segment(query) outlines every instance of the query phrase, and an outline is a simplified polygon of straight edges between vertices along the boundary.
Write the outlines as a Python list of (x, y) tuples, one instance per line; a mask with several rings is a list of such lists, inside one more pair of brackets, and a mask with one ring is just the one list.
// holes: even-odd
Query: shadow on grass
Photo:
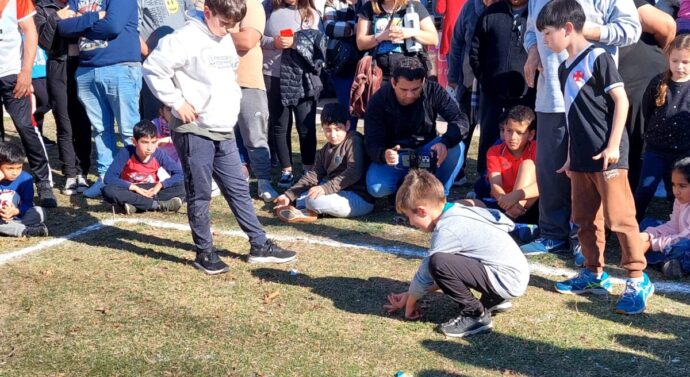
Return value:
[(300, 273), (295, 276), (290, 275), (290, 272), (271, 268), (261, 268), (251, 272), (255, 277), (271, 282), (308, 288), (314, 293), (331, 300), (336, 308), (349, 312), (360, 314), (370, 314), (384, 316), (388, 316), (382, 307), (388, 294), (392, 292), (401, 292), (407, 289), (409, 283), (381, 277), (373, 277), (366, 279), (359, 278), (330, 276), (324, 277), (313, 277)]
[[(414, 244), (398, 240), (393, 240), (380, 237), (370, 233), (334, 227), (321, 222), (314, 224), (300, 224), (298, 223), (286, 225), (308, 234), (342, 243), (367, 246), (382, 247), (393, 246), (398, 249), (405, 249), (425, 253), (426, 249)], [(284, 224), (274, 217), (259, 216), (260, 222), (265, 225), (279, 225)], [(419, 259), (419, 257), (395, 254), (399, 257)]]
[[(668, 360), (627, 352), (604, 349), (591, 349), (578, 347), (566, 348), (535, 340), (524, 339), (514, 336), (495, 332), (490, 334), (470, 337), (463, 342), (436, 340), (425, 340), (421, 342), (424, 347), (447, 358), (461, 363), (498, 371), (504, 375), (512, 375), (518, 373), (530, 376), (611, 376), (615, 375), (638, 376), (667, 376), (669, 372), (675, 375), (688, 375), (684, 365)], [(633, 337), (647, 345), (645, 351), (653, 350), (667, 341), (644, 337)]]

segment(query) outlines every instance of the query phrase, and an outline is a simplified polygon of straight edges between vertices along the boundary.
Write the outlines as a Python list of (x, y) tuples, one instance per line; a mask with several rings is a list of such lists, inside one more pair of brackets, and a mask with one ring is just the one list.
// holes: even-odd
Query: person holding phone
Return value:
[[(320, 17), (315, 8), (313, 0), (272, 0), (272, 10), (267, 21), (262, 43), (264, 55), (263, 66), (269, 105), (269, 133), (272, 146), (276, 153), (282, 171), (278, 187), (289, 188), (294, 182), (291, 154), (291, 119), (294, 112), (299, 137), (300, 149), (304, 171), (310, 171), (314, 163), (316, 152), (316, 105), (317, 91), (304, 92), (292, 99), (295, 103), (287, 104), (285, 91), (303, 87), (304, 76), (286, 77), (288, 69), (283, 69), (285, 55), (290, 54), (296, 42), (298, 32), (310, 29), (319, 31)], [(287, 85), (288, 80), (292, 86)]]

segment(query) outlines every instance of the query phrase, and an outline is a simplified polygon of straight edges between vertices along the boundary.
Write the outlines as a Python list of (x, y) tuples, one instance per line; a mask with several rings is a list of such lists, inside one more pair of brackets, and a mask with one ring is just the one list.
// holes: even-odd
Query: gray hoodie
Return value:
[(478, 260), (484, 265), (489, 279), (494, 289), (501, 297), (508, 299), (521, 296), (526, 290), (529, 280), (529, 269), (527, 261), (518, 246), (508, 233), (514, 229), (514, 223), (499, 211), (474, 207), (468, 207), (458, 204), (454, 204), (442, 214), (432, 234), (431, 245), (428, 256), (424, 258), (409, 287), (409, 293), (417, 299), (423, 297), (429, 288), (435, 284), (428, 267), (431, 256), (436, 253), (447, 253), (458, 254)]

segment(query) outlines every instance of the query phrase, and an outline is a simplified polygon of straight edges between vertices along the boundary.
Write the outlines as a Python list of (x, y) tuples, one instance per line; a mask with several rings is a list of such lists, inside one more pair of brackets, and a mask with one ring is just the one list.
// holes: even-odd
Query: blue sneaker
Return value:
[(642, 282), (636, 282), (629, 279), (627, 280), (625, 289), (622, 294), (616, 305), (615, 310), (616, 313), (630, 315), (642, 313), (645, 309), (647, 300), (654, 294), (654, 286), (650, 281), (646, 273), (644, 273)]
[(582, 294), (586, 293), (601, 294), (611, 294), (612, 287), (609, 276), (606, 272), (603, 272), (601, 278), (597, 279), (596, 275), (587, 269), (585, 268), (580, 271), (577, 276), (562, 282), (555, 283), (555, 290), (560, 293), (567, 294)]
[(571, 248), (575, 265), (578, 267), (583, 267), (585, 263), (585, 258), (582, 252), (581, 244), (577, 241), (571, 241)]
[(555, 253), (564, 251), (568, 250), (568, 244), (566, 240), (556, 240), (540, 237), (533, 241), (520, 247), (524, 255), (536, 255), (550, 253)]
[(533, 241), (537, 237), (538, 233), (538, 226), (534, 224), (528, 224), (516, 223), (514, 229), (511, 233), (522, 243), (529, 243)]

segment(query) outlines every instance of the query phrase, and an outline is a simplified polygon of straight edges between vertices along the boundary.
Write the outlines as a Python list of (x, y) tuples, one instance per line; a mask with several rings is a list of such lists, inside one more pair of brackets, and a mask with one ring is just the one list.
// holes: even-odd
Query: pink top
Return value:
[(682, 204), (677, 200), (675, 200), (670, 220), (664, 224), (654, 227), (650, 227), (643, 231), (650, 234), (652, 250), (657, 251), (667, 251), (677, 242), (683, 239), (690, 239), (690, 204)]
[[(172, 136), (171, 135), (171, 131), (167, 122), (164, 118), (160, 117), (151, 122), (156, 126), (157, 130), (157, 135), (158, 139)], [(171, 143), (160, 144), (159, 149), (163, 150), (173, 161), (180, 162), (177, 152), (171, 140)]]
[(677, 15), (677, 19), (690, 19), (690, 0), (680, 0), (680, 5), (679, 10)]

